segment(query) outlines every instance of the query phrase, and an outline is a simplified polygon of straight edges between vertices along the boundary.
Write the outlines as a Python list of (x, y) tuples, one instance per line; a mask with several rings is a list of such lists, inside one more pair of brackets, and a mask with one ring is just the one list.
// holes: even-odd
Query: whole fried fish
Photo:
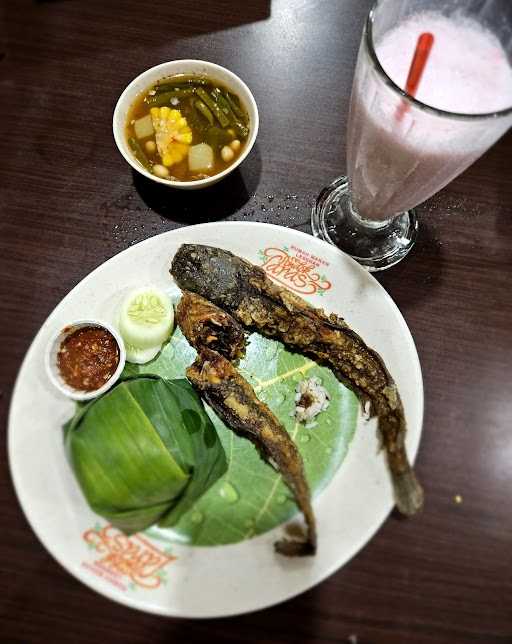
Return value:
[(316, 548), (316, 526), (310, 498), (310, 492), (305, 476), (302, 458), (293, 441), (277, 418), (267, 406), (258, 399), (252, 387), (238, 372), (230, 361), (240, 359), (245, 349), (245, 335), (242, 328), (231, 316), (196, 294), (185, 292), (177, 307), (177, 321), (186, 338), (198, 352), (196, 360), (187, 370), (186, 375), (202, 396), (232, 430), (253, 442), (264, 460), (268, 462), (282, 475), (283, 479), (294, 495), (298, 506), (304, 515), (308, 529), (307, 541), (281, 540), (274, 545), (279, 553), (290, 556), (315, 554)]
[(327, 316), (322, 310), (314, 308), (285, 288), (279, 287), (270, 280), (262, 269), (222, 249), (202, 245), (184, 244), (179, 248), (172, 262), (171, 273), (180, 288), (197, 293), (226, 311), (248, 329), (257, 331), (266, 336), (278, 339), (291, 349), (308, 356), (329, 367), (340, 381), (354, 391), (371, 416), (377, 416), (380, 436), (385, 449), (394, 487), (396, 505), (403, 514), (412, 515), (423, 506), (423, 492), (408, 461), (405, 449), (406, 424), (403, 407), (397, 388), (378, 353), (367, 346), (361, 337), (347, 325), (343, 319), (333, 314)]

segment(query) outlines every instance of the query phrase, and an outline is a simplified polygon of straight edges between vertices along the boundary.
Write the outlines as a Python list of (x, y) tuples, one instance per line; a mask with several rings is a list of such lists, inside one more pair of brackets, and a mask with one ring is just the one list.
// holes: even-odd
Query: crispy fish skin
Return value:
[(244, 329), (231, 316), (200, 296), (190, 292), (184, 291), (177, 306), (176, 313), (177, 323), (188, 341), (198, 352), (205, 348), (209, 348), (219, 353), (231, 361), (238, 361), (245, 353), (246, 342), (247, 338)]
[(286, 431), (268, 407), (258, 399), (249, 383), (240, 375), (229, 361), (218, 353), (209, 349), (203, 349), (186, 373), (187, 377), (209, 404), (236, 433), (250, 440), (254, 443), (263, 459), (275, 466), (294, 495), (297, 503), (304, 515), (308, 529), (307, 541), (296, 541), (282, 540), (274, 544), (278, 553), (290, 556), (313, 555), (316, 551), (316, 529), (309, 488), (305, 477), (302, 459), (295, 445)]
[(198, 352), (196, 360), (187, 370), (187, 377), (203, 397), (233, 431), (253, 442), (264, 460), (271, 463), (279, 472), (294, 495), (298, 506), (304, 515), (308, 529), (307, 541), (295, 541), (283, 540), (276, 543), (276, 549), (279, 553), (290, 556), (313, 555), (316, 551), (316, 524), (311, 504), (310, 491), (305, 476), (302, 458), (291, 438), (270, 409), (258, 399), (252, 387), (238, 372), (228, 359), (238, 359), (245, 348), (245, 335), (239, 324), (229, 315), (201, 297), (191, 293), (185, 292), (177, 308), (177, 321), (186, 338)]
[(385, 449), (394, 487), (396, 505), (403, 514), (412, 515), (423, 507), (423, 491), (409, 463), (405, 449), (406, 424), (403, 407), (397, 388), (382, 359), (377, 352), (367, 346), (362, 338), (347, 325), (343, 319), (333, 314), (328, 316), (288, 290), (274, 284), (262, 269), (222, 249), (201, 245), (183, 244), (172, 260), (171, 274), (180, 287), (199, 294), (227, 311), (239, 322), (249, 329), (279, 340), (291, 349), (308, 356), (331, 368), (338, 379), (355, 392), (371, 416), (377, 416), (380, 436)]

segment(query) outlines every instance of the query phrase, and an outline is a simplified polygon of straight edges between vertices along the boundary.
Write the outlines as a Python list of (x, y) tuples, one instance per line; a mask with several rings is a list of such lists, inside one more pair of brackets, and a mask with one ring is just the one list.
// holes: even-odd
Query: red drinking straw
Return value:
[[(409, 71), (406, 83), (405, 90), (408, 95), (414, 97), (416, 93), (432, 48), (434, 41), (433, 33), (426, 32), (421, 34), (418, 38), (414, 54)], [(409, 108), (409, 104), (403, 99), (397, 109), (396, 117), (399, 122), (405, 113)]]

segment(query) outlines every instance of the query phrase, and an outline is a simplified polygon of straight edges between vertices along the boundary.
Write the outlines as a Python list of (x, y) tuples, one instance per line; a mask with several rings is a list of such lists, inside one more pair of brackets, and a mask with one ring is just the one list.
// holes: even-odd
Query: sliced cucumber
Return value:
[(146, 287), (137, 289), (129, 293), (122, 302), (119, 313), (119, 329), (127, 349), (127, 359), (133, 362), (142, 363), (141, 359), (131, 360), (128, 354), (128, 346), (132, 355), (144, 355), (144, 351), (148, 350), (148, 355), (153, 351), (152, 359), (160, 349), (162, 344), (168, 339), (173, 329), (174, 321), (174, 313), (172, 303), (167, 295), (155, 287)]
[(144, 364), (154, 359), (158, 354), (162, 348), (161, 344), (154, 347), (149, 348), (145, 349), (139, 349), (134, 347), (130, 345), (125, 344), (126, 354), (126, 360), (131, 363), (140, 364)]

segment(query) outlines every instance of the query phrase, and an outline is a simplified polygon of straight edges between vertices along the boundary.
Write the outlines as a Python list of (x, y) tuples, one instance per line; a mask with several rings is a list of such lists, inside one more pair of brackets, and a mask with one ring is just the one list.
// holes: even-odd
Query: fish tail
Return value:
[(416, 477), (414, 472), (409, 465), (403, 472), (392, 472), (396, 505), (399, 511), (404, 515), (409, 516), (413, 515), (422, 509), (424, 500), (424, 492)]
[[(277, 553), (287, 556), (307, 556), (316, 554), (317, 545), (316, 522), (311, 503), (311, 499), (309, 487), (306, 482), (304, 470), (302, 465), (300, 476), (292, 476), (283, 473), (283, 480), (293, 493), (297, 504), (304, 516), (307, 529), (307, 533), (305, 539), (295, 540), (282, 539), (274, 544)], [(298, 450), (294, 449), (299, 457), (300, 458)]]
[(301, 541), (282, 539), (274, 544), (275, 550), (279, 554), (290, 557), (305, 556), (311, 556), (316, 554), (316, 546), (308, 541)]

